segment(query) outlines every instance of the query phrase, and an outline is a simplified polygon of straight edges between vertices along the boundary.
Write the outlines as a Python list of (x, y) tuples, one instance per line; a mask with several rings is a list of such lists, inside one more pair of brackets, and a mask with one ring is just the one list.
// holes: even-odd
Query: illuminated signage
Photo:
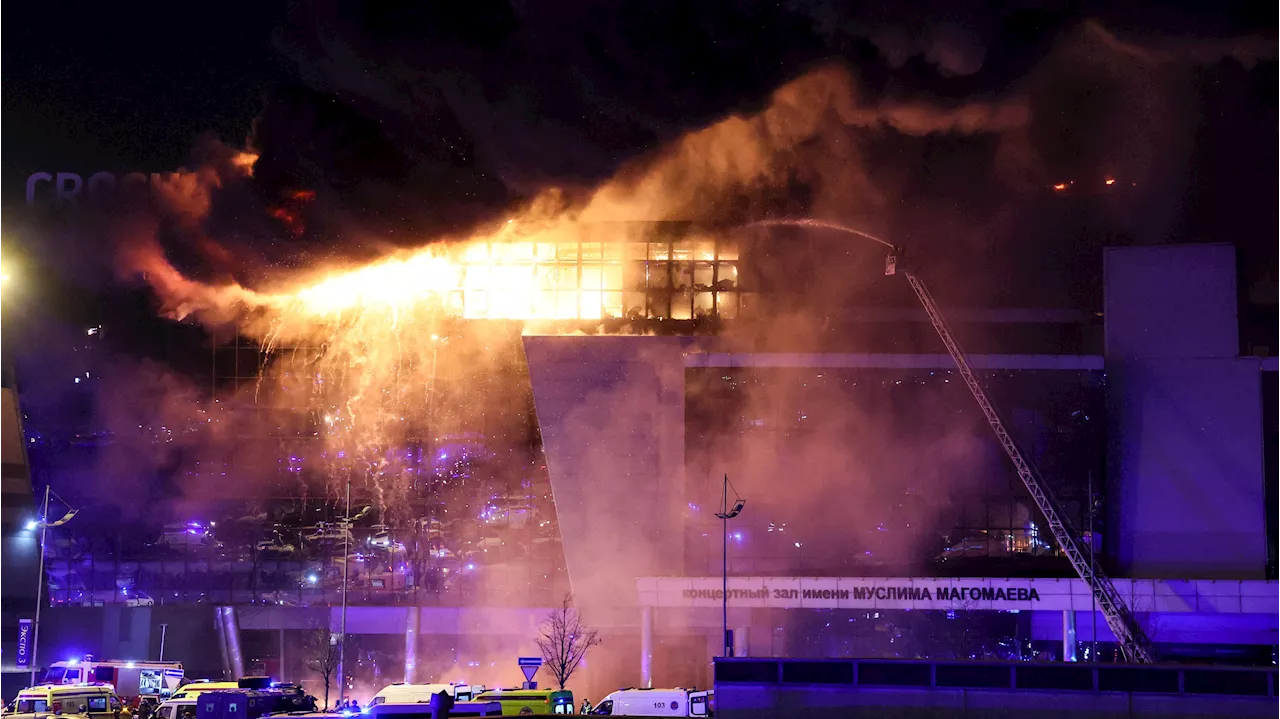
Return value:
[(118, 191), (140, 197), (147, 195), (155, 174), (129, 173), (120, 178), (109, 172), (99, 172), (89, 175), (87, 179), (82, 174), (67, 172), (37, 172), (28, 177), (25, 184), (25, 197), (27, 206), (34, 206), (40, 201), (55, 200), (65, 202), (74, 202), (84, 198), (93, 200), (114, 197)]
[(33, 621), (29, 619), (19, 619), (18, 632), (16, 651), (16, 666), (23, 667), (30, 666), (31, 656), (30, 657), (33, 626)]
[(844, 609), (988, 610), (997, 611), (1052, 610), (1089, 607), (1092, 597), (1086, 584), (1074, 579), (998, 578), (951, 578), (907, 577), (887, 578), (771, 577), (729, 577), (726, 585), (721, 577), (674, 578), (638, 578), (638, 602), (644, 606), (671, 607), (713, 607), (725, 601), (738, 607)]
[[(1040, 597), (1035, 587), (995, 588), (987, 586), (955, 587), (940, 585), (932, 586), (862, 586), (845, 589), (737, 589), (727, 591), (730, 599), (758, 599), (762, 598), (787, 599), (859, 600), (928, 601), (937, 600), (948, 601), (1039, 601)], [(722, 600), (724, 592), (718, 589), (687, 589), (682, 592), (685, 599), (703, 599)]]

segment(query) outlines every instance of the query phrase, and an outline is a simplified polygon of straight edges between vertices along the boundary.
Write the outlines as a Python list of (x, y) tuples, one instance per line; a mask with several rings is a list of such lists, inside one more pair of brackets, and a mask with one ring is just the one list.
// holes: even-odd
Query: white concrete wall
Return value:
[(591, 610), (597, 621), (614, 622), (603, 614), (618, 610), (635, 615), (635, 576), (680, 573), (683, 569), (682, 498), (684, 494), (684, 365), (681, 339), (656, 337), (526, 337), (525, 346), (536, 407), (571, 582), (579, 605)]
[(1104, 256), (1109, 430), (1106, 549), (1126, 576), (1247, 579), (1264, 577), (1267, 559), (1260, 374), (1260, 360), (1239, 357), (1235, 250), (1227, 244), (1122, 248), (1108, 248)]

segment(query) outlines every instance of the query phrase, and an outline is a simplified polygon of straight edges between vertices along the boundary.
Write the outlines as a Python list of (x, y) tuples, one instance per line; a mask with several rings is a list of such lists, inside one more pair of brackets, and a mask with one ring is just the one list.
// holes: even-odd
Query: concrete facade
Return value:
[(1145, 577), (1262, 579), (1267, 561), (1261, 394), (1262, 360), (1239, 357), (1235, 250), (1227, 244), (1193, 246), (1108, 248), (1104, 255), (1106, 319), (1106, 366), (1110, 383), (1107, 398), (1112, 440), (1108, 452), (1108, 522), (1112, 529), (1108, 550), (1125, 575)]
[(682, 533), (673, 519), (682, 516), (680, 509), (684, 478), (684, 378), (683, 341), (677, 338), (637, 337), (526, 337), (525, 345), (537, 414), (571, 581), (579, 603), (598, 613), (619, 610), (629, 614), (635, 605), (634, 577), (681, 572)]

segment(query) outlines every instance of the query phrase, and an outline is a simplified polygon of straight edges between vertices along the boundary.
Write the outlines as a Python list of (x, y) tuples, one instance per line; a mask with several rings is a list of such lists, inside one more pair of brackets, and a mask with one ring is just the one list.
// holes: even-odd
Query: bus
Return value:
[(502, 707), (502, 715), (563, 714), (574, 714), (574, 701), (572, 692), (566, 690), (512, 689), (496, 689), (485, 691), (473, 699), (477, 702), (499, 702)]

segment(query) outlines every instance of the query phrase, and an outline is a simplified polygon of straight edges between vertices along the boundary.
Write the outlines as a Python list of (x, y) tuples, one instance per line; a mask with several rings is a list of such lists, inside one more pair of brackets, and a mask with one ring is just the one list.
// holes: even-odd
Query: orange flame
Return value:
[[(239, 331), (262, 342), (269, 354), (285, 346), (299, 351), (278, 354), (269, 372), (290, 403), (303, 398), (315, 416), (327, 418), (314, 429), (330, 450), (345, 449), (349, 468), (362, 465), (379, 490), (406, 492), (386, 449), (428, 427), (435, 432), (441, 411), (466, 412), (467, 401), (437, 402), (437, 360), (449, 362), (449, 319), (592, 322), (633, 316), (687, 321), (703, 313), (730, 317), (744, 305), (738, 284), (738, 251), (721, 238), (697, 236), (651, 242), (641, 225), (624, 224), (626, 220), (682, 220), (701, 215), (744, 187), (770, 184), (821, 154), (813, 145), (845, 148), (850, 130), (888, 124), (905, 132), (975, 132), (1025, 121), (1022, 114), (990, 110), (962, 113), (920, 107), (872, 108), (861, 106), (847, 73), (825, 68), (779, 88), (768, 107), (755, 115), (735, 115), (690, 134), (638, 166), (627, 168), (579, 204), (570, 205), (555, 190), (540, 195), (516, 217), (467, 237), (434, 242), (357, 267), (333, 267), (253, 290), (234, 284), (214, 286), (187, 279), (171, 265), (157, 243), (128, 258), (134, 270), (144, 270), (174, 317), (193, 317), (210, 325), (236, 321)], [(850, 188), (874, 190), (843, 154), (837, 163), (822, 166), (830, 191), (843, 197)], [(452, 349), (455, 368), (470, 374), (505, 361), (485, 340), (482, 347)], [(292, 232), (302, 232), (302, 209), (315, 193), (300, 189), (268, 211)], [(258, 156), (246, 151), (234, 156), (233, 165), (251, 176)], [(208, 209), (207, 191), (192, 203), (192, 217)]]
[(236, 153), (231, 160), (233, 165), (245, 172), (246, 175), (251, 176), (253, 175), (254, 166), (259, 158), (258, 154), (246, 151), (242, 151)]

